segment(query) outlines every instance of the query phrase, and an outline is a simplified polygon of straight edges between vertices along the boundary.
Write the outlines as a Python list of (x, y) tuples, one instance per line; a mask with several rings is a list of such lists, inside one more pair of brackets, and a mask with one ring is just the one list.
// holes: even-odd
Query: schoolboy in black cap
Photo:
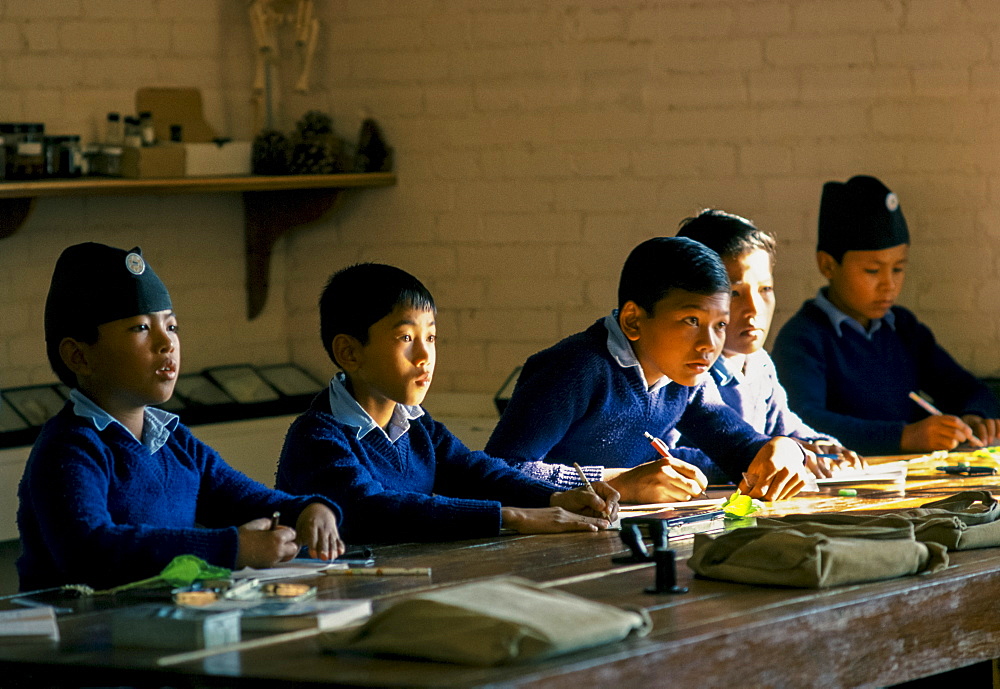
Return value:
[[(937, 344), (930, 330), (908, 310), (895, 304), (903, 284), (910, 240), (907, 225), (897, 196), (875, 177), (858, 175), (843, 183), (834, 181), (824, 184), (820, 207), (817, 250), (818, 267), (829, 283), (780, 329), (771, 354), (792, 406), (807, 423), (828, 431), (863, 455), (951, 450), (963, 442), (979, 445), (1000, 440), (1000, 406), (990, 391)], [(911, 391), (929, 395), (942, 415), (929, 415), (910, 398)]]
[[(297, 497), (267, 488), (228, 466), (212, 449), (195, 438), (175, 415), (154, 407), (170, 399), (181, 367), (178, 327), (168, 291), (137, 248), (127, 251), (91, 242), (67, 248), (57, 261), (45, 307), (46, 350), (56, 375), (73, 390), (64, 408), (44, 425), (29, 457), (19, 488), (18, 524), (23, 552), (17, 563), (22, 590), (79, 583), (103, 588), (156, 575), (174, 556), (191, 553), (221, 567), (266, 567), (295, 556), (300, 544), (309, 546), (313, 557), (332, 558), (344, 551), (337, 530), (339, 507), (321, 496)], [(278, 510), (297, 526), (271, 529), (270, 516)]]

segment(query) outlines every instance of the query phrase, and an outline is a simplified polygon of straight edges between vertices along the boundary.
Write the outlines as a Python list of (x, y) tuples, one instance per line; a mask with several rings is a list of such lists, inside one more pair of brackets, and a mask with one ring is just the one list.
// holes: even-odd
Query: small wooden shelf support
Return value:
[(396, 182), (394, 173), (348, 173), (327, 175), (246, 176), (155, 179), (109, 179), (93, 178), (70, 180), (48, 180), (0, 183), (0, 239), (11, 236), (29, 217), (37, 198), (52, 196), (134, 195), (241, 192), (244, 208), (246, 275), (248, 318), (252, 320), (262, 312), (268, 293), (270, 255), (277, 240), (290, 230), (328, 215), (345, 189), (390, 186)]

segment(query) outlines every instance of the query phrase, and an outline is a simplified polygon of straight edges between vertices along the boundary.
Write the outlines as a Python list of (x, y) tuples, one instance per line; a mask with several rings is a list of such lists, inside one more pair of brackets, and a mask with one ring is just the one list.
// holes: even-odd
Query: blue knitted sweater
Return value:
[(179, 423), (164, 446), (152, 454), (122, 426), (114, 422), (99, 432), (90, 420), (76, 415), (71, 402), (44, 425), (30, 455), (19, 486), (18, 524), (23, 552), (17, 563), (22, 590), (83, 583), (101, 589), (155, 575), (178, 554), (194, 554), (217, 566), (234, 567), (238, 549), (238, 526), (279, 510), (293, 525), (303, 508), (316, 501), (329, 505), (340, 520), (339, 508), (321, 496), (298, 497), (272, 490), (228, 466), (214, 450), (193, 436), (187, 428)]
[(341, 534), (351, 542), (371, 542), (440, 541), (496, 535), (502, 527), (501, 506), (547, 507), (555, 486), (522, 476), (503, 461), (469, 449), (442, 424), (432, 419), (428, 413), (410, 421), (410, 429), (393, 443), (377, 428), (358, 439), (356, 427), (338, 422), (330, 412), (329, 396), (325, 391), (316, 396), (310, 408), (293, 423), (287, 435), (278, 465), (276, 487), (294, 493), (313, 491), (322, 493), (339, 504), (347, 517)]
[(609, 353), (604, 318), (586, 329), (529, 358), (521, 371), (514, 392), (487, 445), (486, 453), (506, 458), (531, 476), (544, 476), (562, 486), (580, 482), (558, 464), (599, 465), (605, 467), (631, 467), (659, 458), (643, 431), (665, 438), (674, 427), (712, 459), (732, 481), (740, 482), (742, 473), (769, 438), (757, 433), (718, 397), (718, 391), (703, 384), (689, 387), (672, 382), (650, 394), (638, 367), (623, 368)]
[(894, 305), (895, 329), (884, 324), (868, 339), (852, 327), (842, 327), (839, 336), (826, 314), (809, 299), (781, 329), (774, 344), (772, 356), (790, 404), (807, 423), (835, 435), (848, 447), (860, 453), (873, 455), (899, 453), (903, 426), (926, 417), (926, 413), (908, 398), (909, 391), (921, 391), (931, 396), (939, 409), (948, 414), (977, 414), (985, 418), (1000, 418), (1000, 406), (990, 391), (937, 344), (932, 333), (907, 309)]

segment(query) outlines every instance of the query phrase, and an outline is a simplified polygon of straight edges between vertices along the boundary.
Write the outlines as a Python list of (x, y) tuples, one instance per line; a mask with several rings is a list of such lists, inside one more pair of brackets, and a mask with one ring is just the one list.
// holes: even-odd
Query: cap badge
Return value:
[(888, 210), (891, 212), (895, 211), (899, 206), (899, 202), (897, 196), (891, 192), (886, 195), (885, 200), (885, 204)]
[(128, 271), (137, 276), (144, 273), (146, 265), (141, 255), (137, 253), (133, 252), (126, 255), (125, 262)]

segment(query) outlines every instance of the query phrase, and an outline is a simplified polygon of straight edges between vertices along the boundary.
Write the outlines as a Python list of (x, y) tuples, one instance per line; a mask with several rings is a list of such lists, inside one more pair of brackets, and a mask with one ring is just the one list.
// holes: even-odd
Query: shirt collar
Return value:
[[(177, 415), (158, 408), (146, 406), (144, 412), (143, 438), (138, 441), (147, 448), (151, 454), (159, 450), (168, 440), (172, 431), (177, 427), (180, 419)], [(77, 389), (72, 389), (69, 397), (74, 406), (74, 412), (77, 416), (90, 420), (98, 431), (103, 431), (113, 423), (118, 425), (126, 431), (130, 436), (134, 437), (131, 431), (89, 398)]]
[(731, 371), (726, 362), (724, 356), (720, 355), (710, 369), (710, 373), (719, 387), (728, 385), (735, 380), (740, 383), (742, 376), (739, 372)]
[(385, 435), (391, 443), (395, 443), (399, 438), (409, 430), (411, 420), (421, 417), (425, 412), (419, 405), (408, 405), (396, 404), (388, 426), (388, 432), (380, 427), (352, 396), (345, 383), (346, 375), (340, 371), (330, 380), (329, 391), (329, 400), (331, 413), (337, 422), (357, 428), (356, 437), (360, 439), (376, 428)]
[[(622, 368), (635, 368), (644, 382), (645, 377), (640, 364), (636, 357), (629, 341), (621, 329), (618, 320), (618, 310), (614, 309), (612, 313), (604, 318), (604, 325), (608, 331), (607, 346), (610, 354)], [(647, 388), (647, 392), (652, 393), (673, 382), (668, 376), (664, 375)]]
[(884, 322), (889, 327), (895, 331), (895, 314), (891, 309), (881, 318), (872, 320), (867, 331), (856, 319), (847, 315), (832, 303), (827, 296), (827, 287), (819, 289), (814, 301), (815, 305), (819, 308), (828, 316), (834, 329), (838, 336), (843, 336), (842, 328), (844, 324), (850, 327), (869, 340), (880, 328)]

